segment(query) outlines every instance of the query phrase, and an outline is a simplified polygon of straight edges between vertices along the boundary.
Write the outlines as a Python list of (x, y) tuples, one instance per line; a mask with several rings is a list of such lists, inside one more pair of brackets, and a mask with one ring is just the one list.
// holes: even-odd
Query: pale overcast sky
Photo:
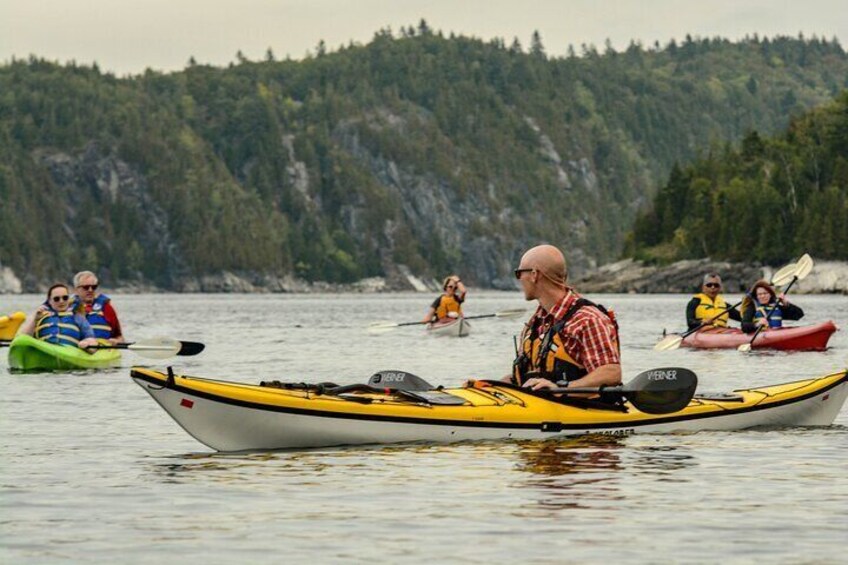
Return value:
[(799, 34), (836, 37), (848, 48), (848, 2), (841, 0), (413, 0), (0, 0), (0, 62), (7, 63), (12, 57), (25, 58), (31, 54), (57, 61), (97, 62), (101, 68), (121, 75), (141, 73), (146, 67), (166, 71), (183, 69), (192, 55), (198, 62), (221, 66), (233, 61), (239, 49), (250, 59), (262, 59), (269, 46), (279, 59), (287, 55), (299, 60), (323, 39), (331, 50), (350, 41), (366, 44), (378, 29), (389, 26), (394, 31), (426, 19), (431, 28), (485, 39), (518, 37), (526, 48), (534, 29), (540, 32), (549, 56), (564, 55), (569, 44), (593, 43), (600, 49), (608, 37), (617, 49), (625, 48), (631, 39), (639, 39), (647, 46), (658, 40), (664, 45), (670, 38), (723, 36), (733, 40), (755, 33), (764, 36)]

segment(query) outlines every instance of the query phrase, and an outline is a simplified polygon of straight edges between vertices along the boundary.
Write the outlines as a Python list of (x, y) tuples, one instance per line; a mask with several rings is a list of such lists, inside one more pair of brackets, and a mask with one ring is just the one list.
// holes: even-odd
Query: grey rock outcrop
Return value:
[(22, 284), (11, 268), (0, 265), (0, 294), (20, 294), (22, 291)]
[(806, 293), (833, 293), (848, 294), (848, 263), (844, 262), (829, 261), (816, 263), (810, 274), (802, 281), (798, 282), (799, 292)]
[(648, 265), (631, 259), (626, 259), (618, 262), (605, 265), (575, 280), (575, 285), (581, 292), (592, 293), (687, 293), (697, 291), (705, 273), (715, 272), (721, 275), (726, 292), (738, 292), (745, 289), (756, 280), (770, 276), (771, 268), (755, 265), (715, 261), (707, 259), (679, 261), (665, 266)]
[[(723, 262), (706, 259), (680, 261), (664, 266), (648, 265), (632, 259), (627, 259), (602, 266), (575, 279), (574, 284), (579, 291), (586, 293), (690, 293), (698, 290), (704, 274), (711, 272), (718, 272), (722, 277), (725, 290), (732, 293), (742, 292), (758, 279), (769, 279), (778, 267), (753, 264)], [(792, 292), (803, 293), (835, 293), (848, 294), (848, 262), (821, 262), (815, 264), (813, 270), (806, 278), (795, 285)]]

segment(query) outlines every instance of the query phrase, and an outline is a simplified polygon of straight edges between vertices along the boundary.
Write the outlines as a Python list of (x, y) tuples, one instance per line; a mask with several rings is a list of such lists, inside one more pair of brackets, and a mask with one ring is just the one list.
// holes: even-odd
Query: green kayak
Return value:
[(92, 354), (75, 347), (62, 345), (54, 345), (27, 335), (19, 335), (11, 342), (8, 356), (9, 366), (12, 370), (28, 372), (85, 369), (94, 369), (112, 367), (120, 365), (121, 357), (121, 351), (110, 349), (99, 350)]

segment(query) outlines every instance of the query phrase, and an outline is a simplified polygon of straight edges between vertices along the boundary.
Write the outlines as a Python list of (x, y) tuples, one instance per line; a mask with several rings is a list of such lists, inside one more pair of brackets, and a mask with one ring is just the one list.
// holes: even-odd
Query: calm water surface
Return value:
[[(295, 562), (489, 563), (694, 562), (844, 563), (848, 509), (848, 407), (831, 428), (586, 438), (555, 442), (510, 442), (376, 447), (226, 455), (216, 455), (189, 436), (128, 377), (130, 366), (152, 362), (127, 351), (122, 368), (99, 373), (11, 375), (0, 351), (0, 563), (108, 562), (117, 563), (205, 562), (214, 563)], [(338, 295), (139, 295), (114, 297), (129, 338), (140, 339), (163, 335), (206, 342), (207, 350), (197, 357), (173, 359), (177, 372), (248, 382), (264, 380), (363, 382), (377, 369), (405, 369), (435, 384), (451, 385), (470, 377), (496, 377), (508, 372), (520, 320), (478, 320), (466, 339), (429, 338), (416, 325), (373, 337), (364, 328), (375, 320), (410, 321), (420, 320), (433, 296), (402, 294), (386, 296)], [(652, 367), (685, 366), (699, 373), (701, 390), (718, 391), (817, 376), (841, 370), (848, 359), (848, 331), (836, 333), (826, 353), (653, 352), (663, 328), (680, 330), (687, 296), (594, 296), (617, 311), (622, 328), (623, 361), (627, 378)], [(832, 318), (841, 326), (848, 324), (848, 297), (797, 296), (810, 321)], [(471, 292), (466, 311), (471, 316), (524, 305), (518, 293)], [(35, 309), (40, 296), (2, 296), (0, 312)]]

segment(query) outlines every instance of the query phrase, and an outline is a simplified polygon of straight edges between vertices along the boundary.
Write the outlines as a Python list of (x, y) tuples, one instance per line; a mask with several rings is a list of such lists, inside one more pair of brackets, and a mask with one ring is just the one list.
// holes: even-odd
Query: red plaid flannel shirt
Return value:
[[(580, 364), (590, 373), (599, 367), (609, 364), (620, 364), (617, 329), (611, 319), (596, 308), (589, 306), (584, 306), (576, 311), (559, 334), (567, 354)], [(544, 336), (553, 324), (561, 319), (580, 296), (574, 290), (569, 288), (564, 296), (552, 309), (549, 314), (540, 305), (526, 326), (525, 333), (534, 327), (538, 327), (538, 335)]]

